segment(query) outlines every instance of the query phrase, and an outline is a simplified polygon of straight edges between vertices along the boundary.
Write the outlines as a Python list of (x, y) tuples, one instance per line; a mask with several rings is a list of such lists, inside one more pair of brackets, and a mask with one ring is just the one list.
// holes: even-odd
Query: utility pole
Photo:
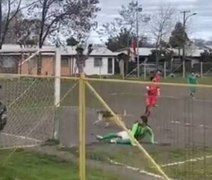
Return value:
[(196, 15), (198, 13), (193, 13), (187, 16), (185, 15), (188, 13), (190, 13), (190, 10), (186, 10), (181, 12), (183, 15), (183, 31), (184, 29), (183, 36), (183, 42), (184, 40), (183, 47), (182, 57), (183, 65), (183, 78), (185, 78), (186, 69), (185, 68), (185, 63), (186, 49), (186, 23), (189, 17)]
[(137, 76), (139, 80), (140, 74), (140, 68), (139, 53), (139, 30), (138, 15), (138, 9), (136, 12), (136, 36), (137, 50)]
[(182, 11), (183, 15), (183, 32), (184, 30), (183, 35), (183, 42), (184, 40), (183, 45), (182, 59), (183, 63), (183, 78), (185, 78), (185, 70), (186, 72), (185, 67), (185, 48), (186, 44), (185, 46), (186, 42), (186, 39), (185, 41), (186, 37), (186, 13), (190, 13), (190, 11), (186, 10), (188, 11)]
[(139, 52), (139, 13), (142, 12), (142, 6), (141, 8), (138, 4), (138, 0), (137, 2), (137, 6), (138, 5), (136, 9), (136, 29), (137, 43), (137, 77), (140, 78), (140, 66), (139, 55), (140, 57)]

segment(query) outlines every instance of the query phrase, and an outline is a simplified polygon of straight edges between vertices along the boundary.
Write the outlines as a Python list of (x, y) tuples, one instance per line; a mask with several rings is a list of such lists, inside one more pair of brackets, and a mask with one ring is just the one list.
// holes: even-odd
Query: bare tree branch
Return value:
[[(0, 13), (1, 18), (0, 18), (1, 20), (0, 33), (1, 31), (0, 36), (0, 49), (1, 49), (4, 42), (9, 29), (9, 26), (11, 22), (16, 16), (19, 13), (21, 4), (22, 2), (22, 0), (16, 1), (18, 0), (12, 0), (14, 1), (8, 0), (7, 3), (7, 7), (6, 16), (3, 23), (3, 14), (2, 10), (1, 11), (1, 15)], [(17, 3), (17, 6), (16, 6), (14, 11), (12, 11), (12, 7)], [(2, 9), (2, 1), (0, 2), (1, 4), (1, 9)], [(4, 24), (4, 26), (1, 25)]]
[[(148, 23), (149, 19), (148, 15), (145, 14), (141, 12), (142, 10), (142, 5), (134, 1), (130, 1), (128, 5), (126, 6), (122, 6), (119, 12), (120, 17), (116, 18), (114, 18), (112, 22), (103, 24), (101, 28), (98, 31), (98, 35), (99, 33), (100, 37), (108, 37), (108, 39), (119, 36), (119, 33), (124, 30), (126, 30), (132, 34), (133, 35), (137, 34), (136, 23), (136, 19), (138, 15), (138, 24), (139, 26), (143, 25), (141, 30), (145, 29), (143, 27)], [(138, 32), (140, 37), (141, 37), (142, 32)]]
[(156, 42), (155, 43), (157, 48), (160, 44), (160, 41), (163, 40), (167, 40), (170, 35), (171, 31), (172, 30), (174, 26), (176, 21), (174, 16), (176, 12), (175, 8), (171, 7), (172, 6), (165, 4), (167, 5), (162, 4), (158, 12), (153, 16), (152, 16), (151, 20), (150, 29), (151, 29), (151, 33), (153, 36)]

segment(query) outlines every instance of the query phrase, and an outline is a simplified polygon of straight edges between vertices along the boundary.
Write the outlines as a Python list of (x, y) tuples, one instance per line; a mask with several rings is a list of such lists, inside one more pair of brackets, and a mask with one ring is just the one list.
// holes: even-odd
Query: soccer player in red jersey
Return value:
[(161, 72), (159, 71), (157, 71), (154, 78), (155, 78), (156, 82), (159, 83), (160, 83), (161, 79)]
[(155, 83), (156, 82), (157, 86), (157, 90), (156, 103), (156, 107), (158, 104), (158, 98), (160, 95), (160, 86), (161, 76), (161, 72), (159, 71), (157, 71), (155, 76), (154, 79)]
[(153, 77), (150, 78), (150, 79), (153, 83), (149, 86), (145, 87), (147, 88), (147, 92), (146, 107), (145, 114), (148, 118), (149, 117), (153, 107), (155, 107), (157, 102), (158, 90), (158, 86), (156, 82), (156, 79)]

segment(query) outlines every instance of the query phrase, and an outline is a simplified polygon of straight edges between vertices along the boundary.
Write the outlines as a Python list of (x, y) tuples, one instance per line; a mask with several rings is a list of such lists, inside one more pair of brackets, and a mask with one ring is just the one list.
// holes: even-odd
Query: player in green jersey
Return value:
[[(131, 135), (137, 140), (139, 141), (145, 137), (147, 136), (149, 137), (149, 141), (153, 144), (155, 144), (154, 135), (153, 131), (149, 125), (148, 124), (148, 118), (145, 116), (141, 116), (142, 123), (141, 121), (141, 123), (137, 121), (133, 124), (132, 128), (130, 131)], [(130, 139), (129, 134), (125, 131), (120, 131), (122, 132), (114, 133), (110, 133), (104, 136), (96, 135), (97, 139), (101, 141), (113, 143), (120, 144), (125, 144), (134, 145), (134, 144)]]
[(188, 76), (187, 81), (190, 86), (189, 85), (190, 89), (190, 96), (193, 97), (194, 97), (194, 96), (197, 90), (196, 87), (197, 83), (198, 85), (198, 80), (196, 75), (192, 70), (192, 73)]

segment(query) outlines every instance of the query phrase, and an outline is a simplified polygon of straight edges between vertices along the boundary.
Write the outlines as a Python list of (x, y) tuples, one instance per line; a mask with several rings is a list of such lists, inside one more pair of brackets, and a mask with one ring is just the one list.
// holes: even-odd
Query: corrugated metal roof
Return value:
[[(0, 50), (0, 52), (9, 53), (29, 52), (35, 52), (40, 48), (36, 47), (28, 47), (22, 48), (18, 45), (10, 44), (6, 44), (2, 46), (2, 50)], [(93, 53), (92, 51), (91, 56), (116, 56), (118, 53), (110, 51), (110, 50), (105, 47), (96, 47), (98, 48), (94, 48)], [(61, 47), (61, 55), (75, 55), (76, 53), (76, 47), (73, 47), (67, 46), (65, 47)], [(53, 52), (57, 49), (53, 46), (43, 46), (41, 50), (41, 51), (48, 52)]]
[[(141, 47), (143, 48), (139, 48), (139, 55), (142, 56), (147, 56), (151, 55), (153, 49), (154, 51), (154, 48), (145, 48)], [(128, 54), (128, 50), (130, 49), (127, 48), (117, 51), (118, 54), (125, 53), (123, 54)], [(133, 53), (134, 50), (132, 49), (134, 48), (130, 48), (131, 53)]]
[[(201, 53), (204, 52), (205, 49), (200, 48), (194, 47), (196, 48), (188, 48), (188, 50), (186, 52), (187, 56), (194, 57), (200, 57)], [(139, 48), (139, 55), (142, 56), (148, 56), (152, 54), (152, 50), (155, 50), (155, 48), (145, 48), (141, 47), (143, 48)], [(124, 48), (126, 49), (123, 49), (119, 51), (116, 52), (120, 54), (121, 53), (123, 53), (128, 54), (128, 50), (130, 50), (128, 48)], [(176, 54), (177, 56), (178, 54), (178, 49), (168, 49), (172, 51)], [(131, 52), (133, 53), (133, 49), (131, 48), (130, 47)], [(180, 54), (182, 55), (182, 50), (179, 52), (181, 52)]]
[[(95, 47), (90, 55), (93, 56), (115, 56), (118, 54), (115, 52), (113, 52), (108, 49), (105, 47), (97, 47), (96, 49)], [(68, 46), (67, 47), (61, 48), (61, 54), (64, 55), (75, 55), (76, 53), (76, 47), (72, 47)], [(86, 51), (85, 52), (86, 54)]]
[[(18, 45), (12, 44), (4, 44), (1, 51), (0, 52), (9, 53), (31, 52), (36, 52), (38, 49), (38, 47), (30, 47), (22, 48)], [(105, 47), (95, 47), (92, 53), (91, 52), (91, 56), (116, 56), (121, 53), (128, 54), (128, 48), (123, 49), (116, 52), (113, 52), (108, 49)], [(194, 57), (200, 57), (201, 53), (208, 48), (211, 48), (212, 50), (212, 46), (207, 46), (207, 48), (203, 49), (204, 48), (193, 47), (189, 48), (186, 52), (187, 56)], [(61, 47), (61, 55), (75, 55), (76, 53), (76, 47), (73, 47), (67, 46), (65, 47)], [(139, 55), (142, 56), (149, 56), (155, 48), (148, 48), (142, 47), (140, 48), (139, 49)], [(42, 51), (50, 53), (55, 51), (57, 49), (53, 46), (43, 46), (41, 50)], [(172, 50), (177, 56), (178, 52), (178, 49), (169, 49)], [(133, 54), (133, 50), (131, 47), (131, 51)], [(182, 54), (182, 49), (181, 51), (181, 56)]]

